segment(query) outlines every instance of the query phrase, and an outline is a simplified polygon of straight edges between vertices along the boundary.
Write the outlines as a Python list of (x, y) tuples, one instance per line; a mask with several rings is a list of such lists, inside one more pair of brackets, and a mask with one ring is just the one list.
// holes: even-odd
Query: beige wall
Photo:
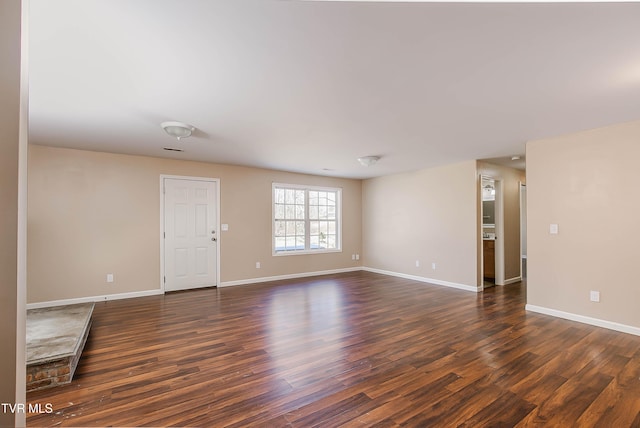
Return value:
[[(502, 181), (504, 217), (504, 228), (505, 280), (516, 279), (520, 277), (520, 265), (521, 261), (520, 242), (520, 183), (525, 181), (525, 172), (516, 169), (484, 162), (478, 161), (477, 165), (479, 174), (493, 178)], [(483, 243), (479, 241), (479, 246)]]
[[(21, 255), (24, 237), (21, 228), (19, 200), (24, 192), (20, 183), (20, 147), (27, 142), (20, 139), (26, 123), (20, 124), (25, 117), (25, 108), (21, 103), (21, 0), (3, 0), (0, 4), (0, 56), (2, 63), (0, 70), (0, 142), (2, 153), (0, 157), (0, 341), (2, 348), (0, 355), (0, 402), (5, 403), (25, 403), (24, 385), (16, 383), (16, 377), (24, 374), (24, 339), (18, 332), (24, 333), (24, 303), (20, 304), (21, 288), (25, 284), (19, 269), (25, 261)], [(17, 417), (10, 412), (0, 411), (0, 426), (9, 427), (24, 424), (24, 414)]]
[[(161, 174), (219, 178), (221, 193), (221, 223), (229, 224), (229, 230), (220, 234), (220, 271), (222, 283), (274, 276), (357, 267), (360, 263), (351, 260), (351, 254), (361, 252), (361, 181), (290, 173), (243, 167), (135, 156), (102, 153), (31, 145), (29, 152), (29, 169), (28, 248), (29, 272), (28, 299), (29, 303), (160, 289), (160, 195), (159, 186)], [(272, 257), (271, 236), (271, 190), (273, 182), (341, 187), (343, 191), (343, 253)], [(105, 282), (106, 273), (114, 273), (115, 281), (111, 285)], [(261, 263), (261, 269), (254, 268), (257, 261)]]
[[(640, 234), (638, 187), (640, 180), (640, 121), (637, 121), (560, 137), (527, 143), (528, 243), (528, 304), (573, 314), (640, 327), (640, 285), (637, 268), (640, 257), (638, 238)], [(601, 291), (600, 303), (589, 302), (589, 290)], [(559, 235), (549, 235), (549, 226), (552, 222), (559, 225)]]
[[(452, 165), (366, 180), (363, 184), (363, 247), (364, 263), (366, 267), (439, 280), (472, 287), (477, 287), (477, 177), (475, 160)], [(432, 270), (432, 262), (436, 262), (436, 270)], [(415, 261), (420, 260), (420, 266), (416, 267)]]

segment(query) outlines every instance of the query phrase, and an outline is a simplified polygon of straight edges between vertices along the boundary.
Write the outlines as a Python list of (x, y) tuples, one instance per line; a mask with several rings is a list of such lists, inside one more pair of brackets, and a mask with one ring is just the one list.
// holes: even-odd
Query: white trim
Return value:
[(182, 180), (195, 181), (207, 181), (205, 182), (216, 181), (220, 179), (211, 177), (187, 176), (173, 175), (165, 174), (161, 174), (160, 176), (161, 178), (172, 179)]
[(312, 185), (298, 184), (294, 184), (281, 182), (272, 182), (272, 188), (276, 187), (280, 187), (293, 188), (301, 190), (327, 191), (343, 190), (343, 187), (320, 186)]
[(517, 276), (519, 277), (515, 277), (505, 280), (503, 285), (508, 285), (519, 282), (522, 280), (521, 276)]
[(527, 229), (526, 225), (527, 219), (526, 206), (527, 208), (526, 199), (526, 183), (520, 180), (519, 183), (519, 218), (520, 240), (520, 253), (521, 257), (520, 262), (520, 274), (522, 277), (522, 259), (526, 259), (526, 245), (525, 245), (527, 238)]
[[(274, 281), (327, 275), (350, 272), (365, 271), (407, 279), (469, 291), (476, 292), (480, 292), (483, 290), (472, 286), (445, 281), (378, 269), (358, 266), (359, 267), (353, 267), (311, 272), (307, 272), (245, 279), (218, 283), (218, 287), (224, 287), (253, 284)], [(99, 302), (166, 294), (162, 289), (142, 291), (75, 298), (41, 302), (27, 304), (27, 309), (33, 309), (83, 303), (92, 302)]]
[(276, 257), (285, 256), (306, 255), (315, 254), (338, 253), (344, 252), (342, 249), (319, 249), (315, 250), (297, 250), (281, 251), (273, 253), (272, 256)]
[(41, 302), (26, 304), (27, 309), (33, 309), (58, 306), (68, 305), (81, 303), (96, 302), (125, 299), (165, 294), (159, 288), (154, 290), (149, 290), (133, 292), (104, 295), (75, 298)]
[(634, 335), (640, 336), (640, 327), (631, 326), (614, 322), (590, 317), (538, 306), (529, 304), (525, 304), (525, 310), (542, 314), (556, 317), (578, 322), (604, 328)]
[[(17, 257), (16, 304), (17, 312), (15, 318), (16, 322), (15, 353), (15, 403), (26, 403), (26, 327), (27, 271), (28, 259), (27, 255), (28, 203), (28, 176), (29, 106), (29, 12), (30, 0), (22, 0), (20, 15), (21, 25), (20, 30), (20, 81), (19, 85), (20, 93), (18, 124), (18, 149), (17, 222), (16, 247)], [(15, 412), (14, 422), (16, 427), (26, 426), (26, 412)], [(7, 284), (8, 288), (14, 284)]]
[(505, 241), (504, 237), (505, 233), (504, 223), (505, 219), (504, 200), (504, 182), (503, 178), (494, 178), (494, 186), (496, 191), (495, 200), (495, 285), (505, 285), (505, 273), (506, 269), (505, 256)]
[(321, 271), (281, 275), (266, 277), (251, 278), (242, 280), (226, 281), (217, 285), (220, 287), (225, 287), (258, 283), (282, 280), (308, 277), (350, 272), (361, 271), (362, 267), (352, 267), (350, 268), (345, 268)]
[[(220, 233), (221, 225), (220, 215), (221, 211), (220, 206), (221, 195), (220, 197), (220, 178), (188, 176), (184, 176), (161, 174), (160, 177), (160, 231), (159, 235), (160, 239), (160, 288), (163, 293), (165, 292), (165, 270), (164, 261), (165, 263), (164, 232), (165, 215), (164, 208), (165, 201), (164, 180), (167, 179), (213, 182), (216, 190), (216, 230)], [(221, 240), (222, 234), (218, 233), (216, 244), (216, 285), (220, 284), (220, 274), (221, 268), (220, 264)]]
[(478, 293), (483, 289), (476, 286), (473, 286), (435, 279), (413, 275), (389, 271), (373, 268), (367, 267), (363, 267), (362, 270), (370, 272), (382, 274), (392, 276), (428, 283), (435, 285), (439, 285)]

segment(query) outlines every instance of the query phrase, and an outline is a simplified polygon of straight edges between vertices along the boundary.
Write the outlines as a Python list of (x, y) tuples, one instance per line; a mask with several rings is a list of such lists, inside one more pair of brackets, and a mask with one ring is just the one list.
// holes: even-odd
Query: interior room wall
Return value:
[[(24, 374), (24, 327), (19, 324), (24, 324), (24, 303), (19, 304), (20, 287), (25, 287), (18, 268), (23, 262), (19, 256), (23, 243), (22, 238), (19, 203), (23, 191), (19, 182), (21, 173), (20, 166), (21, 126), (21, 117), (25, 116), (21, 102), (21, 43), (22, 21), (20, 0), (3, 0), (0, 4), (0, 56), (2, 63), (0, 70), (0, 128), (3, 132), (0, 136), (0, 144), (2, 151), (0, 159), (0, 341), (2, 348), (0, 355), (0, 402), (12, 404), (25, 402), (24, 385), (17, 383), (17, 378)], [(24, 424), (24, 414), (18, 415), (3, 409), (0, 413), (0, 426), (9, 427)]]
[[(32, 145), (29, 149), (28, 259), (29, 263), (28, 299), (31, 303), (160, 289), (160, 174), (219, 178), (221, 222), (229, 225), (229, 231), (220, 231), (220, 266), (221, 284), (270, 277), (359, 267), (361, 262), (352, 260), (351, 254), (361, 253), (361, 181), (290, 173), (252, 168), (158, 158), (102, 153)], [(310, 255), (272, 256), (272, 182), (338, 187), (342, 189), (342, 252)], [(110, 284), (105, 281), (107, 273), (113, 273), (115, 281)], [(256, 269), (256, 262), (260, 262), (262, 268)]]
[[(370, 179), (363, 181), (363, 217), (362, 226), (364, 266), (368, 268), (448, 282), (476, 289), (477, 285), (477, 210), (476, 165), (475, 160), (461, 163), (407, 173)], [(432, 263), (436, 263), (436, 269), (432, 269)]]
[[(528, 268), (527, 309), (557, 311), (562, 315), (570, 314), (640, 328), (640, 286), (637, 269), (640, 252), (638, 241), (640, 234), (638, 187), (640, 176), (638, 161), (640, 157), (640, 120), (559, 137), (530, 142), (527, 146), (528, 244)], [(600, 302), (590, 302), (590, 291), (600, 291)], [(550, 234), (550, 224), (558, 224), (558, 234)]]
[[(477, 162), (478, 173), (502, 181), (504, 218), (505, 281), (516, 280), (520, 277), (521, 260), (520, 245), (520, 182), (526, 182), (526, 178), (525, 171), (480, 161)], [(479, 241), (479, 246), (483, 243)], [(481, 236), (477, 239), (481, 240)]]

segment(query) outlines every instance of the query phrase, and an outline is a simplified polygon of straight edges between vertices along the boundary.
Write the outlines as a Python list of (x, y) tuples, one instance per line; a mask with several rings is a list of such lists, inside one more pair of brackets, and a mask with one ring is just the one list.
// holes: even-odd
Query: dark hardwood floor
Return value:
[(524, 311), (525, 291), (523, 284), (493, 288), (478, 294), (365, 272), (344, 274), (217, 289), (206, 289), (96, 304), (92, 330), (72, 384), (28, 394), (28, 403), (52, 403), (53, 414), (28, 414), (28, 426), (271, 426), (320, 427), (343, 426), (590, 426), (613, 427), (640, 426), (640, 337)]

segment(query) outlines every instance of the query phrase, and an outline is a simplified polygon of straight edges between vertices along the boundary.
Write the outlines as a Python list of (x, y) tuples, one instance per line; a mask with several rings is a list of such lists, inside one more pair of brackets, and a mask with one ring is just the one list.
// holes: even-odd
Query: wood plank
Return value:
[(354, 272), (217, 289), (211, 288), (95, 304), (92, 330), (72, 383), (63, 387), (28, 393), (28, 403), (52, 403), (53, 414), (28, 414), (28, 426), (389, 426), (596, 426), (637, 426), (640, 421), (640, 337), (524, 311), (526, 284), (495, 287), (478, 294), (367, 272)]

